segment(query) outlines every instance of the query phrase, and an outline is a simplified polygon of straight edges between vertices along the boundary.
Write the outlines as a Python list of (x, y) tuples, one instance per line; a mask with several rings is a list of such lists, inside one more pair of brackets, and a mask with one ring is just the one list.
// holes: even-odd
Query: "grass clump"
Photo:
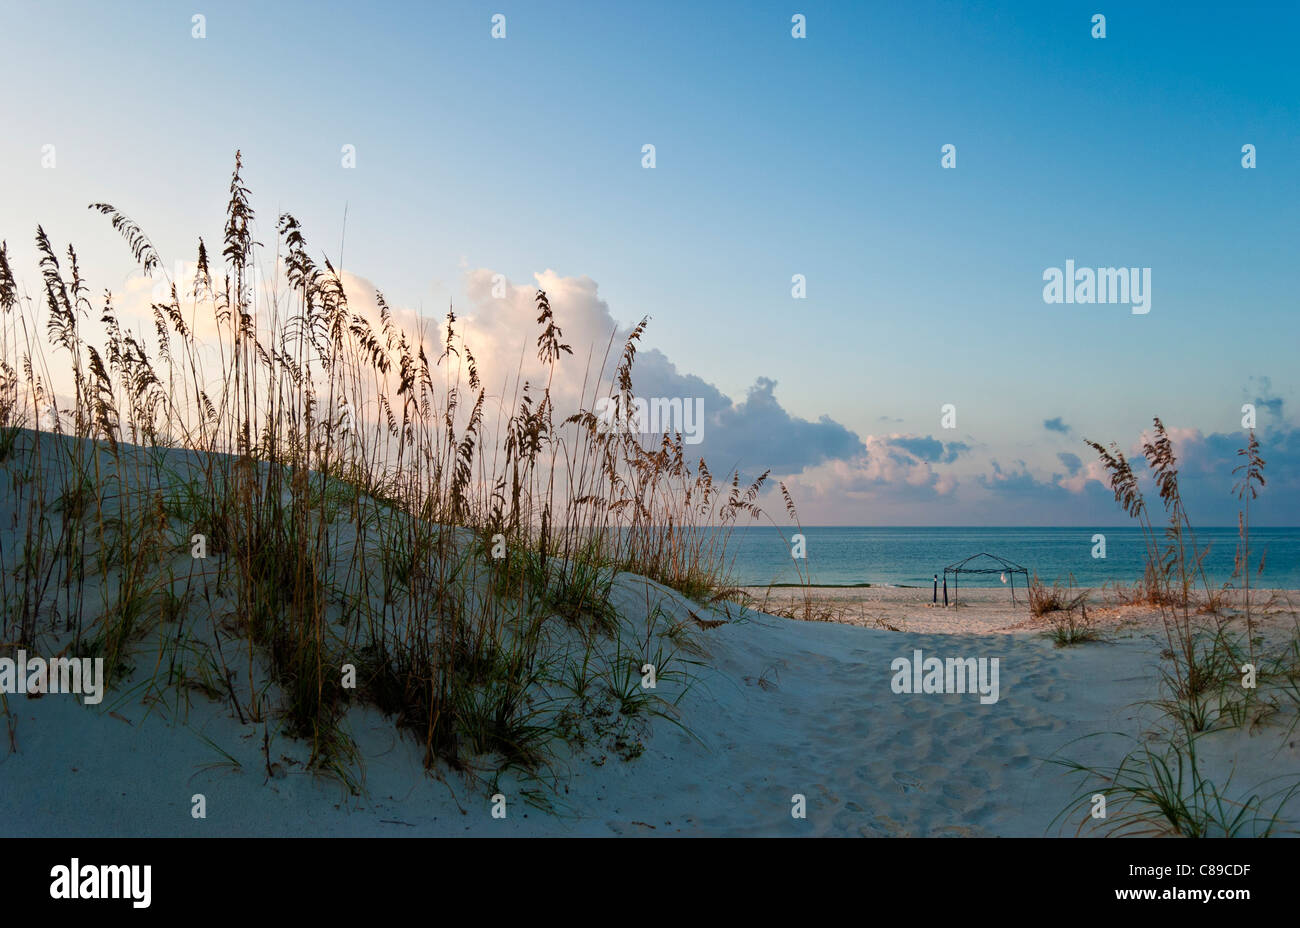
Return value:
[(1036, 618), (1047, 618), (1051, 624), (1050, 636), (1057, 647), (1066, 647), (1099, 640), (1103, 637), (1087, 614), (1088, 591), (1075, 591), (1073, 576), (1064, 584), (1058, 579), (1049, 587), (1042, 583), (1035, 572), (1030, 581), (1028, 593), (1031, 614)]
[[(1282, 816), (1283, 807), (1300, 791), (1300, 782), (1294, 777), (1278, 777), (1234, 796), (1232, 773), (1220, 784), (1208, 777), (1198, 756), (1199, 733), (1184, 731), (1156, 742), (1115, 734), (1135, 744), (1115, 766), (1092, 766), (1060, 759), (1055, 762), (1083, 776), (1090, 784), (1052, 823), (1071, 817), (1080, 818), (1076, 836), (1090, 824), (1104, 837), (1269, 837), (1287, 833), (1289, 823)], [(1104, 797), (1105, 807), (1099, 805), (1098, 797)], [(1106, 815), (1093, 815), (1104, 808)]]
[[(10, 497), (0, 535), (0, 640), (6, 647), (105, 655), (115, 684), (153, 665), (144, 691), (152, 709), (184, 716), (192, 694), (224, 700), (241, 723), (266, 727), (269, 718), (311, 747), (308, 765), (358, 785), (357, 756), (342, 721), (352, 703), (375, 704), (422, 744), (427, 766), (546, 776), (558, 741), (582, 729), (584, 700), (608, 698), (622, 719), (668, 716), (688, 681), (682, 624), (658, 618), (633, 634), (616, 603), (623, 572), (637, 573), (704, 602), (729, 586), (728, 540), (736, 523), (761, 515), (756, 502), (767, 475), (743, 484), (737, 471), (717, 481), (703, 460), (689, 461), (680, 434), (648, 440), (591, 412), (602, 398), (633, 408), (633, 365), (645, 318), (587, 375), (578, 412), (560, 419), (551, 390), (557, 368), (573, 356), (545, 292), (537, 290), (536, 376), (517, 372), (489, 390), (453, 310), (435, 335), (402, 325), (379, 292), (370, 311), (351, 305), (341, 269), (312, 253), (298, 221), (288, 212), (276, 217), (274, 270), (258, 274), (265, 251), (237, 152), (218, 257), (200, 239), (193, 282), (170, 281), (154, 245), (135, 222), (110, 204), (92, 204), (122, 236), (143, 273), (163, 283), (150, 309), (152, 332), (133, 332), (107, 292), (93, 301), (71, 245), (61, 254), (38, 227), (40, 290), (36, 299), (21, 290), (0, 243), (0, 473)], [(631, 685), (630, 668), (656, 662), (661, 686), (644, 692)], [(636, 726), (619, 730), (631, 753)], [(16, 722), (5, 704), (12, 747)]]
[[(1228, 608), (1228, 584), (1215, 588), (1202, 566), (1208, 549), (1199, 546), (1180, 491), (1178, 468), (1172, 442), (1158, 417), (1151, 436), (1143, 443), (1143, 455), (1167, 517), (1163, 531), (1156, 530), (1136, 472), (1117, 446), (1088, 442), (1101, 458), (1117, 503), (1141, 527), (1146, 547), (1145, 579), (1132, 593), (1133, 599), (1159, 608), (1166, 644), (1162, 653), (1160, 694), (1149, 702), (1160, 714), (1160, 722), (1143, 738), (1124, 737), (1136, 744), (1116, 765), (1090, 764), (1058, 759), (1054, 761), (1081, 775), (1090, 786), (1057, 819), (1081, 815), (1080, 832), (1090, 826), (1105, 835), (1272, 836), (1290, 829), (1287, 806), (1300, 790), (1300, 776), (1289, 773), (1251, 790), (1244, 796), (1231, 795), (1232, 773), (1220, 782), (1208, 773), (1201, 746), (1242, 727), (1259, 734), (1270, 721), (1298, 708), (1292, 694), (1300, 646), (1300, 627), (1293, 628), (1285, 643), (1268, 646), (1257, 625), (1258, 610), (1249, 588), (1250, 556), (1249, 505), (1264, 484), (1264, 463), (1253, 429), (1244, 448), (1235, 491), (1243, 505), (1234, 578), (1243, 582), (1238, 608)], [(1096, 818), (1092, 810), (1098, 795), (1119, 806), (1116, 814)], [(1294, 718), (1285, 732), (1272, 731), (1285, 742), (1297, 727)]]

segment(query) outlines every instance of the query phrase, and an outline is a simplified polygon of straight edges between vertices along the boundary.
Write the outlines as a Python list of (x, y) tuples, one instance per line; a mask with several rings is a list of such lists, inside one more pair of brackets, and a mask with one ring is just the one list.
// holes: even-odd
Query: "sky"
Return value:
[[(6, 0), (0, 6), (0, 52), (7, 89), (0, 102), (0, 231), (21, 280), (38, 280), (33, 235), (41, 223), (58, 247), (74, 242), (93, 290), (129, 288), (134, 265), (123, 243), (88, 203), (107, 200), (134, 217), (169, 260), (192, 260), (199, 235), (217, 242), (235, 149), (241, 150), (264, 244), (274, 242), (273, 216), (292, 210), (316, 250), (403, 309), (435, 320), (454, 304), (504, 356), (516, 357), (533, 291), (545, 282), (560, 323), (600, 344), (647, 315), (642, 393), (704, 397), (707, 423), (700, 449), (714, 468), (788, 478), (806, 524), (934, 525), (1117, 524), (1121, 519), (1083, 438), (1134, 448), (1156, 414), (1172, 429), (1205, 524), (1235, 523), (1232, 485), (1244, 403), (1255, 403), (1269, 478), (1260, 524), (1300, 525), (1300, 438), (1295, 411), (1300, 209), (1300, 4), (1014, 3), (316, 3), (139, 2), (126, 5)], [(1151, 268), (1149, 313), (1120, 304), (1045, 303), (1044, 271), (1075, 266)], [(488, 293), (494, 273), (511, 282), (506, 300)], [(942, 146), (955, 145), (956, 167), (942, 167)], [(1245, 144), (1255, 146), (1256, 168), (1242, 167)], [(804, 275), (806, 297), (792, 296), (793, 275)], [(494, 14), (504, 15), (505, 38), (492, 37)], [(955, 428), (944, 428), (943, 406), (955, 406)], [(1105, 16), (1105, 38), (1093, 38), (1096, 13)]]

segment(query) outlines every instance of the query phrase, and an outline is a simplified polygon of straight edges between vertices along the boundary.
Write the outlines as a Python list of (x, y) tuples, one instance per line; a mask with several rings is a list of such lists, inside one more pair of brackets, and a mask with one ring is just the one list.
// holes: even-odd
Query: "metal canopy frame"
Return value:
[[(997, 555), (983, 552), (966, 558), (944, 568), (945, 585), (948, 574), (952, 573), (954, 578), (953, 595), (953, 603), (957, 603), (957, 591), (960, 573), (981, 574), (1008, 574), (1010, 578), (1010, 586), (1012, 602), (1017, 603), (1014, 588), (1014, 577), (1016, 573), (1023, 574), (1026, 592), (1029, 588), (1029, 576), (1026, 568)], [(988, 558), (998, 566), (967, 566), (980, 558)]]

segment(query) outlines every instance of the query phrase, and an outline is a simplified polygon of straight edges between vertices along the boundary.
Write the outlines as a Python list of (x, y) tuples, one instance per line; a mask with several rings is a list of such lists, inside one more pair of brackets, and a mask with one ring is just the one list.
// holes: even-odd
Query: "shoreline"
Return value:
[[(1064, 618), (1064, 612), (1032, 616), (1025, 591), (1017, 589), (1014, 603), (1007, 588), (962, 588), (959, 597), (948, 606), (933, 604), (931, 588), (888, 586), (842, 586), (822, 585), (789, 587), (753, 586), (737, 588), (746, 607), (803, 621), (826, 622), (904, 632), (947, 634), (1002, 634), (1051, 632), (1055, 615)], [(1085, 604), (1089, 621), (1099, 631), (1113, 633), (1129, 629), (1143, 631), (1164, 628), (1160, 607), (1147, 603), (1126, 602), (1114, 589), (1079, 587), (1075, 591), (1088, 594)], [(1252, 617), (1263, 631), (1293, 629), (1300, 618), (1300, 589), (1250, 589)], [(1243, 616), (1244, 590), (1230, 590), (1223, 592), (1220, 606), (1229, 622)], [(1209, 621), (1214, 613), (1192, 606), (1191, 616)]]

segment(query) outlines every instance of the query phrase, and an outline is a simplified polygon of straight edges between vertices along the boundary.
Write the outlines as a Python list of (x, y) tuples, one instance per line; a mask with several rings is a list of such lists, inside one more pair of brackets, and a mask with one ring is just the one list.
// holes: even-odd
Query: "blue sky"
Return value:
[[(1300, 5), (1004, 3), (468, 4), (46, 3), (12, 0), (0, 12), (0, 57), (7, 65), (0, 153), (0, 230), (26, 279), (36, 279), (31, 237), (40, 222), (57, 242), (75, 241), (95, 289), (116, 288), (130, 270), (129, 255), (87, 203), (106, 199), (133, 215), (169, 258), (192, 259), (197, 235), (217, 239), (234, 149), (241, 149), (268, 243), (275, 213), (293, 210), (316, 246), (383, 288), (389, 302), (438, 317), (450, 301), (473, 307), (467, 271), (488, 267), (523, 287), (548, 268), (561, 278), (592, 278), (614, 321), (653, 317), (647, 340), (680, 375), (697, 377), (735, 407), (720, 442), (723, 464), (762, 469), (761, 451), (793, 441), (809, 453), (776, 455), (805, 492), (809, 521), (918, 524), (1081, 522), (1114, 516), (1096, 485), (1059, 493), (1084, 435), (1130, 445), (1155, 413), (1208, 452), (1239, 431), (1240, 404), (1262, 398), (1261, 434), (1274, 430), (1278, 486), (1297, 486), (1293, 440), (1300, 191)], [(1142, 317), (1119, 305), (1045, 305), (1041, 273), (1069, 259), (1081, 265), (1152, 267), (1152, 310)], [(1277, 490), (1269, 508), (1275, 523), (1300, 524), (1300, 502)], [(958, 405), (958, 429), (940, 430), (941, 404)], [(940, 146), (957, 146), (957, 169), (940, 168)], [(807, 16), (807, 39), (791, 38), (791, 14)], [(807, 300), (790, 298), (794, 273), (807, 276)], [(506, 15), (507, 38), (490, 38), (492, 14)], [(1258, 168), (1241, 168), (1244, 143), (1257, 146)], [(356, 145), (357, 168), (340, 167), (342, 145)], [(1093, 13), (1106, 15), (1106, 39), (1091, 38)], [(207, 38), (191, 38), (192, 14), (205, 15)], [(644, 143), (656, 145), (656, 169), (640, 167)], [(45, 144), (56, 145), (57, 167), (41, 167)]]

